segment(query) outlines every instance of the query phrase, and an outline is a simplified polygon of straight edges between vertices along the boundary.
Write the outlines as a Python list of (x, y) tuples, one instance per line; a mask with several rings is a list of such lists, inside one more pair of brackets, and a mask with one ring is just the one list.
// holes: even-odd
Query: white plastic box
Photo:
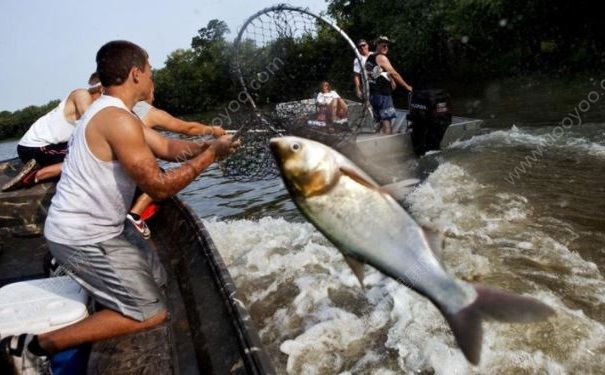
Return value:
[(63, 276), (13, 283), (0, 288), (0, 337), (24, 333), (30, 333), (37, 334), (52, 331), (79, 321), (85, 318), (88, 314), (86, 303), (88, 297), (86, 291), (79, 286), (75, 281), (68, 276)]

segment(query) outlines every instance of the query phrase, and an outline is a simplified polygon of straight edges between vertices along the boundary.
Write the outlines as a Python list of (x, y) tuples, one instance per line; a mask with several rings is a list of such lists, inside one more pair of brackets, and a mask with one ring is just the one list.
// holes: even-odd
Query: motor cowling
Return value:
[(450, 97), (448, 93), (441, 89), (429, 89), (425, 90), (415, 90), (411, 96), (409, 113), (407, 118), (412, 124), (412, 141), (415, 153), (420, 156), (431, 150), (438, 150), (442, 139), (448, 126), (451, 124), (452, 120)]

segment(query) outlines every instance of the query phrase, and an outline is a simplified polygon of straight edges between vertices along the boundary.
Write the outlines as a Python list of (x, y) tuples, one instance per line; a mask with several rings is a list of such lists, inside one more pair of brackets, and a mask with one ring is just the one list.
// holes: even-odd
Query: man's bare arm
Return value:
[(143, 119), (144, 123), (149, 127), (153, 128), (157, 126), (167, 130), (183, 134), (192, 135), (210, 135), (216, 137), (226, 134), (223, 128), (216, 126), (212, 126), (193, 121), (184, 121), (169, 114), (168, 112), (152, 107)]
[(93, 102), (93, 100), (91, 96), (86, 89), (77, 89), (70, 94), (70, 98), (74, 105), (75, 113), (75, 119), (79, 119)]
[(199, 139), (198, 140), (190, 141), (167, 138), (156, 131), (147, 127), (143, 127), (144, 138), (147, 144), (155, 156), (163, 160), (170, 161), (182, 161), (190, 159), (207, 149), (211, 142)]
[(389, 74), (397, 84), (403, 87), (409, 91), (412, 91), (412, 86), (409, 85), (403, 78), (393, 67), (387, 57), (383, 55), (379, 55), (376, 59), (377, 64), (379, 64), (383, 69), (389, 73)]
[(113, 126), (108, 126), (104, 131), (104, 135), (115, 157), (134, 180), (141, 190), (156, 200), (166, 199), (184, 188), (207, 167), (218, 158), (228, 155), (232, 150), (232, 140), (230, 136), (222, 137), (186, 163), (165, 173), (161, 171), (151, 150), (146, 142), (142, 125), (138, 119), (128, 113), (110, 118)]

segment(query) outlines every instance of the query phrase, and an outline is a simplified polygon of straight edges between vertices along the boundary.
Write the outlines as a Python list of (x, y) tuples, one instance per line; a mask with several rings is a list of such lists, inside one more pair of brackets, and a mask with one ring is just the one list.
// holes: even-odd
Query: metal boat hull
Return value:
[[(167, 290), (168, 302), (171, 313), (169, 321), (153, 329), (96, 343), (92, 346), (87, 372), (110, 374), (118, 373), (215, 374), (262, 374), (275, 372), (263, 349), (259, 337), (245, 308), (240, 302), (236, 288), (207, 230), (190, 208), (177, 198), (171, 198), (161, 203), (159, 212), (148, 221), (152, 234), (152, 246), (157, 250), (169, 276)], [(40, 184), (30, 188), (0, 194), (0, 287), (14, 281), (44, 277), (43, 262), (47, 249), (42, 234), (42, 227), (54, 188), (54, 184)], [(17, 159), (0, 162), (0, 185), (18, 172), (20, 164)]]

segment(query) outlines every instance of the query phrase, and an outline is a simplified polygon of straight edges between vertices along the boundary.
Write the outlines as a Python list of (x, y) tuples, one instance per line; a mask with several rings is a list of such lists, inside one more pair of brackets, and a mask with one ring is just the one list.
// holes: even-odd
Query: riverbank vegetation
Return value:
[[(414, 87), (423, 87), (445, 82), (481, 81), (501, 77), (538, 74), (561, 76), (588, 71), (601, 71), (605, 60), (605, 29), (600, 24), (600, 8), (596, 0), (573, 2), (558, 0), (455, 0), (388, 0), (374, 1), (352, 0), (330, 0), (328, 4), (327, 16), (333, 19), (354, 40), (361, 38), (371, 40), (380, 35), (387, 35), (393, 41), (389, 57), (396, 67)], [(155, 72), (156, 88), (155, 105), (176, 115), (183, 115), (215, 110), (238, 97), (238, 87), (232, 69), (233, 53), (232, 44), (225, 36), (230, 32), (222, 20), (212, 20), (192, 38), (191, 48), (176, 50), (168, 56), (164, 67)], [(334, 35), (327, 32), (317, 38), (299, 40), (298, 53), (292, 60), (283, 62), (283, 68), (297, 85), (274, 82), (265, 87), (264, 93), (269, 101), (278, 97), (284, 100), (310, 93), (310, 85), (329, 77), (331, 81), (339, 83), (344, 94), (352, 93), (351, 72), (352, 53), (343, 53), (342, 46)], [(0, 112), (0, 138), (21, 136), (35, 120), (56, 105), (57, 100), (40, 107), (31, 106), (15, 112)]]

